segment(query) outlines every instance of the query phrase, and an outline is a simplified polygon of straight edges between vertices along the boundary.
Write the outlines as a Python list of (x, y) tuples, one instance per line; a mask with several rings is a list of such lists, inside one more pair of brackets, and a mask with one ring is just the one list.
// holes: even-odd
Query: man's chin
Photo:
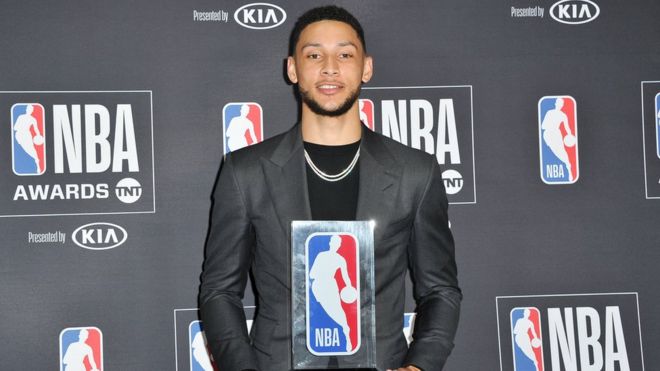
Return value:
[(351, 95), (343, 102), (339, 104), (335, 103), (330, 103), (322, 105), (317, 101), (313, 98), (305, 94), (301, 94), (303, 103), (313, 112), (318, 115), (330, 117), (336, 117), (341, 116), (348, 112), (351, 108), (356, 102), (358, 97), (359, 91), (358, 94)]

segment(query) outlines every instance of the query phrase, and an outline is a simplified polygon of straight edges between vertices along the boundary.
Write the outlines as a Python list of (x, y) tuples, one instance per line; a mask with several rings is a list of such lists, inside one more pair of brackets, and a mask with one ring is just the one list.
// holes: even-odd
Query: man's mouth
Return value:
[(317, 89), (322, 93), (327, 95), (331, 95), (337, 93), (341, 88), (342, 90), (343, 86), (339, 84), (331, 83), (326, 83), (318, 85), (317, 84)]

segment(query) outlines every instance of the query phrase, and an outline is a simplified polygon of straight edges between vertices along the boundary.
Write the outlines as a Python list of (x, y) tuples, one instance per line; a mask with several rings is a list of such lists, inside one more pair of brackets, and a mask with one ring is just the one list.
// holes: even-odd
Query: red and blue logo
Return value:
[(513, 349), (514, 371), (544, 371), (543, 352), (540, 311), (535, 307), (516, 307), (511, 310), (511, 329)]
[(17, 103), (12, 106), (11, 111), (12, 157), (13, 170), (15, 174), (20, 176), (33, 175), (40, 175), (44, 173), (46, 168), (45, 119), (44, 108), (41, 104), (35, 103)]
[(541, 178), (545, 184), (573, 184), (579, 179), (578, 144), (576, 104), (575, 99), (570, 96), (547, 96), (539, 99), (538, 106), (540, 165)]
[(360, 121), (373, 131), (375, 130), (374, 115), (374, 104), (372, 100), (368, 99), (359, 99), (358, 104), (359, 102), (359, 113)]
[(307, 238), (305, 248), (307, 306), (306, 307), (307, 329), (307, 347), (312, 354), (321, 356), (338, 355), (351, 355), (358, 351), (360, 344), (360, 288), (359, 265), (359, 248), (357, 238), (349, 233), (314, 233)]
[(203, 329), (202, 322), (198, 320), (190, 322), (189, 329), (189, 343), (190, 365), (190, 371), (217, 371), (217, 368), (211, 359), (205, 335)]
[(656, 125), (655, 124), (656, 131), (656, 149), (657, 155), (660, 159), (660, 93), (658, 93), (655, 97), (655, 112), (654, 110)]
[(223, 111), (223, 133), (224, 155), (228, 153), (253, 144), (258, 143), (263, 141), (263, 112), (262, 108), (258, 103), (250, 102), (244, 103), (229, 103), (224, 106)]
[(103, 343), (101, 330), (95, 327), (76, 327), (74, 328), (67, 328), (61, 331), (60, 336), (60, 371), (103, 371)]

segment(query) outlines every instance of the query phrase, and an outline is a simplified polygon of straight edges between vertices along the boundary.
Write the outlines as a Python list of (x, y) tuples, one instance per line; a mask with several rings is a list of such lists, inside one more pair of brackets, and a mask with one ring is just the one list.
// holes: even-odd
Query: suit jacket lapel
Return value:
[(398, 162), (386, 148), (381, 137), (363, 126), (363, 132), (360, 153), (360, 177), (356, 220), (386, 220), (387, 214), (393, 207), (399, 188), (402, 170)]
[(298, 123), (288, 132), (284, 136), (270, 158), (261, 158), (263, 169), (270, 194), (281, 226), (286, 236), (289, 237), (290, 222), (294, 220), (311, 220), (306, 174), (300, 125)]

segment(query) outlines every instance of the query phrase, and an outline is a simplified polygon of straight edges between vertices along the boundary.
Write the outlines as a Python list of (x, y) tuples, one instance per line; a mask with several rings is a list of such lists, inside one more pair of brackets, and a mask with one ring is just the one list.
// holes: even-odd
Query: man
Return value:
[[(453, 240), (448, 226), (447, 203), (440, 169), (432, 156), (407, 147), (364, 128), (360, 122), (357, 101), (362, 83), (370, 81), (373, 69), (372, 60), (366, 53), (363, 31), (358, 21), (342, 8), (331, 6), (312, 9), (299, 18), (292, 32), (290, 54), (287, 61), (287, 75), (301, 96), (301, 122), (289, 131), (264, 142), (230, 154), (226, 158), (216, 187), (200, 294), (200, 309), (210, 347), (219, 369), (226, 371), (253, 369), (263, 371), (283, 371), (291, 368), (290, 247), (291, 220), (374, 220), (377, 365), (380, 370), (425, 371), (441, 370), (452, 348), (458, 319), (461, 294), (457, 284)], [(406, 268), (410, 269), (417, 306), (414, 340), (408, 349), (402, 330)], [(246, 329), (242, 301), (249, 268), (252, 272), (258, 311), (249, 338)]]

